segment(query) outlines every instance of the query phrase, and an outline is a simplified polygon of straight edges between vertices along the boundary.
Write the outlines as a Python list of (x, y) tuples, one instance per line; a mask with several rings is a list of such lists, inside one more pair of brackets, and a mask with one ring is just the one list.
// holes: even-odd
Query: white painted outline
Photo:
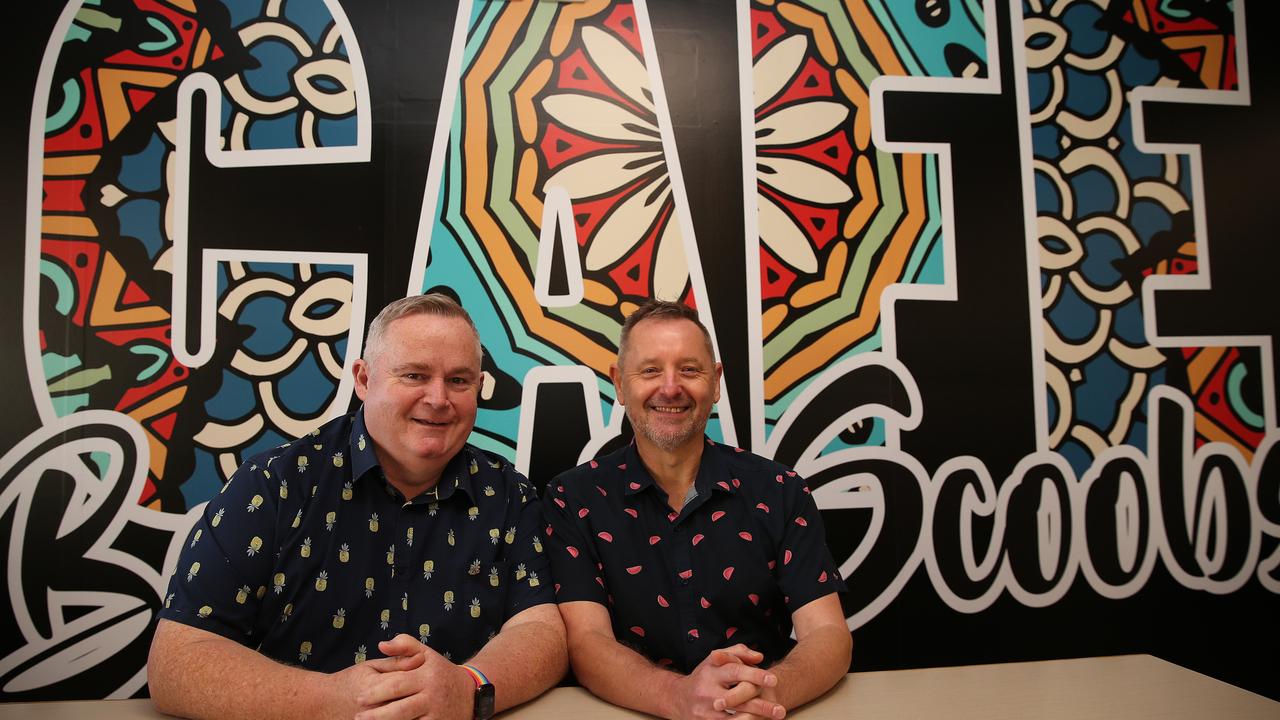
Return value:
[[(1144, 331), (1149, 344), (1161, 348), (1198, 347), (1253, 347), (1259, 350), (1261, 361), (1263, 412), (1266, 431), (1278, 429), (1274, 381), (1274, 362), (1268, 336), (1187, 336), (1161, 335), (1158, 330), (1155, 303), (1155, 293), (1163, 291), (1212, 289), (1210, 254), (1212, 244), (1208, 230), (1203, 168), (1200, 145), (1196, 144), (1149, 142), (1145, 135), (1145, 102), (1181, 103), (1245, 107), (1252, 105), (1245, 21), (1245, 0), (1236, 0), (1234, 13), (1237, 59), (1238, 90), (1216, 90), (1143, 86), (1129, 92), (1133, 141), (1136, 148), (1149, 155), (1170, 154), (1187, 155), (1192, 192), (1192, 207), (1198, 266), (1197, 272), (1189, 275), (1149, 275), (1141, 285)], [(1219, 208), (1218, 212), (1229, 212), (1229, 208)]]
[[(584, 289), (576, 226), (573, 220), (571, 200), (566, 189), (558, 185), (547, 188), (540, 231), (534, 283), (535, 297), (543, 307), (570, 307), (580, 303), (584, 296)], [(549, 288), (554, 257), (557, 252), (561, 254), (566, 270), (568, 289), (566, 294), (552, 294)], [(557, 244), (557, 227), (560, 240)]]
[[(640, 38), (667, 170), (689, 270), (691, 284), (701, 319), (711, 336), (716, 359), (721, 359), (686, 192), (649, 17), (645, 0), (633, 0), (637, 30)], [(426, 277), (426, 263), (439, 209), (439, 199), (450, 135), (461, 86), (462, 62), (474, 0), (460, 0), (455, 22), (426, 182), (416, 236), (408, 294), (421, 293)], [(727, 387), (722, 376), (721, 399), (716, 407), (724, 441), (731, 446), (738, 443)], [(574, 372), (542, 374), (531, 370), (525, 379), (524, 398), (540, 382), (575, 382), (587, 377)], [(526, 457), (532, 452), (523, 445), (532, 435), (532, 412), (521, 412), (517, 434), (517, 458)], [(583, 386), (589, 415), (601, 401), (598, 382), (593, 371), (578, 365), (589, 371), (591, 380)], [(620, 418), (616, 408), (608, 426), (600, 425), (600, 432), (616, 432)], [(611, 435), (593, 436), (586, 447), (600, 447)], [(538, 298), (543, 307), (563, 307), (563, 304), (550, 305)], [(538, 262), (540, 268), (544, 252), (540, 252)], [(547, 230), (544, 211), (543, 234)], [(540, 235), (540, 248), (546, 244)], [(541, 275), (540, 269), (535, 275), (535, 282)], [(578, 264), (581, 258), (570, 256)]]
[[(212, 76), (199, 70), (187, 76), (178, 87), (176, 120), (179, 139), (174, 153), (175, 173), (170, 190), (174, 214), (172, 255), (173, 293), (170, 309), (172, 325), (171, 349), (175, 360), (190, 368), (201, 366), (211, 357), (216, 339), (206, 327), (204, 317), (212, 318), (213, 309), (206, 300), (202, 309), (200, 349), (194, 356), (186, 352), (186, 278), (191, 120), (190, 109), (191, 96), (198, 91), (206, 95), (204, 151), (210, 163), (217, 167), (247, 167), (368, 162), (371, 155), (372, 115), (366, 70), (353, 28), (337, 0), (323, 0), (347, 49), (356, 97), (357, 138), (355, 146), (228, 151), (221, 149), (220, 120), (222, 89)], [(29, 127), (24, 282), (23, 342), (26, 359), (28, 380), (40, 419), (46, 426), (58, 420), (44, 376), (39, 339), (38, 311), (42, 228), (42, 192), (44, 153), (44, 123), (48, 106), (53, 73), (66, 34), (83, 3), (73, 0), (63, 10), (47, 42), (34, 90)], [(288, 262), (308, 262), (306, 255), (291, 253)]]
[[(100, 424), (118, 427), (131, 439), (137, 462), (130, 477), (121, 476), (123, 452), (117, 444), (98, 435), (75, 439), (51, 449), (22, 470), (0, 494), (0, 509), (14, 508), (13, 534), (7, 550), (9, 603), (26, 644), (0, 661), (0, 675), (79, 633), (136, 606), (129, 595), (93, 592), (51, 595), (51, 614), (62, 602), (100, 607), (67, 623), (52, 616), (52, 637), (45, 638), (37, 631), (22, 594), (21, 574), (24, 533), (28, 520), (32, 493), (46, 469), (60, 468), (77, 482), (57, 537), (62, 537), (77, 528), (101, 506), (117, 483), (129, 483), (125, 504), (84, 554), (84, 558), (113, 565), (144, 580), (161, 600), (185, 537), (203, 509), (203, 504), (184, 514), (156, 512), (133, 503), (145, 486), (148, 468), (149, 447), (142, 427), (129, 416), (106, 410), (87, 410), (65, 416), (45, 425), (24, 438), (0, 458), (0, 475), (6, 474), (38, 446), (56, 437), (76, 437), (78, 428)], [(171, 533), (164, 566), (159, 573), (139, 558), (111, 547), (128, 522)], [(84, 452), (106, 452), (110, 459), (106, 480), (100, 479), (77, 459)], [(145, 684), (145, 674), (141, 674), (111, 693), (108, 697), (129, 697)]]

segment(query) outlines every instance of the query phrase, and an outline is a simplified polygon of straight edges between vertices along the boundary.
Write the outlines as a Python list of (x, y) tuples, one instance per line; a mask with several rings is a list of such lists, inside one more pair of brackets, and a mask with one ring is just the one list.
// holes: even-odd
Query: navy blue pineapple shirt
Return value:
[(457, 663), (470, 658), (514, 615), (532, 606), (554, 601), (547, 555), (543, 553), (544, 517), (532, 486), (504, 460), (468, 444), (449, 462), (436, 488), (409, 500), (385, 480), (366, 430), (362, 410), (330, 421), (310, 435), (249, 459), (206, 507), (183, 547), (160, 617), (226, 636), (279, 661), (329, 673), (379, 655), (376, 643), (406, 632)]

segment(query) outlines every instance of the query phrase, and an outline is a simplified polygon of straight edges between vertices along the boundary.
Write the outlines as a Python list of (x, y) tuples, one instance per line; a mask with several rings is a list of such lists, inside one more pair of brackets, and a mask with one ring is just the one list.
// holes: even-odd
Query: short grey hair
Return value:
[(370, 323), (362, 357), (367, 362), (371, 363), (381, 353), (386, 330), (395, 320), (414, 315), (425, 315), (444, 318), (456, 318), (465, 321), (474, 336), (477, 357), (483, 359), (483, 352), (478, 330), (469, 314), (457, 301), (442, 293), (435, 292), (425, 294), (410, 296), (392, 302), (382, 309)]
[(630, 314), (623, 323), (620, 334), (617, 363), (621, 365), (629, 343), (631, 332), (634, 326), (645, 320), (663, 321), (680, 320), (689, 320), (701, 331), (709, 357), (715, 362), (715, 353), (709, 330), (702, 322), (696, 309), (679, 302), (650, 299)]

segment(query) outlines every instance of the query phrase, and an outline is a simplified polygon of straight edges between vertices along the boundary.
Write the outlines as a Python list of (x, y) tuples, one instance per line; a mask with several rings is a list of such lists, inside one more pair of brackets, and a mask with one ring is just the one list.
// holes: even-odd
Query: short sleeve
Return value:
[(789, 470), (784, 476), (785, 506), (787, 510), (777, 560), (778, 580), (788, 608), (793, 611), (815, 600), (832, 593), (845, 591), (846, 587), (826, 543), (826, 536), (821, 514), (803, 479)]
[(177, 567), (171, 579), (160, 617), (212, 632), (246, 645), (257, 644), (252, 635), (276, 559), (276, 530), (278, 522), (280, 484), (271, 471), (250, 461), (241, 466), (219, 494), (208, 502), (201, 517), (195, 524), (180, 554)]
[(518, 504), (513, 534), (510, 539), (511, 548), (507, 571), (510, 590), (507, 594), (504, 621), (531, 607), (555, 601), (551, 577), (550, 559), (542, 541), (545, 524), (543, 510), (532, 485), (513, 470), (510, 482), (513, 489), (513, 502)]
[(587, 540), (577, 512), (585, 507), (573, 501), (564, 486), (572, 481), (561, 476), (547, 485), (543, 506), (547, 519), (546, 532), (552, 572), (556, 583), (555, 602), (592, 601), (606, 606), (608, 594), (599, 571), (599, 560), (595, 554), (594, 544)]

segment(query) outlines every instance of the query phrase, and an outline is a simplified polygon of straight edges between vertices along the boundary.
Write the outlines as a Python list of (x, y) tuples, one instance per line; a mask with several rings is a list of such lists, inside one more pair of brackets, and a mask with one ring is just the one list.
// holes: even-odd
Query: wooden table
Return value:
[[(801, 720), (899, 718), (963, 720), (1040, 719), (1086, 720), (1108, 718), (1178, 720), (1280, 719), (1280, 703), (1147, 655), (1123, 656), (894, 671), (851, 673), (825, 696), (787, 716)], [(119, 700), (0, 704), (0, 719), (37, 718), (44, 720), (131, 720), (164, 718), (145, 700)], [(602, 720), (648, 717), (601, 702), (581, 688), (556, 688), (534, 701), (499, 716), (524, 720)]]

